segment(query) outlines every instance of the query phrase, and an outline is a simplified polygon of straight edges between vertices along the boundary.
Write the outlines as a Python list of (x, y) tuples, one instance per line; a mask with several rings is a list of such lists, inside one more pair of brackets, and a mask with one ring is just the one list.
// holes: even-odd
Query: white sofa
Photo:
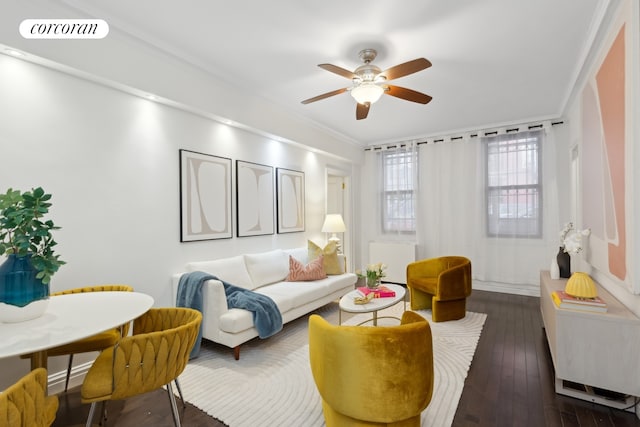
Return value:
[[(289, 272), (289, 254), (306, 265), (308, 261), (308, 251), (306, 247), (286, 250), (278, 249), (260, 253), (240, 255), (216, 260), (188, 263), (185, 272), (173, 276), (173, 295), (175, 304), (180, 277), (187, 272), (202, 271), (209, 273), (231, 284), (263, 294), (274, 300), (282, 315), (284, 324), (339, 298), (354, 288), (357, 278), (352, 272), (328, 276), (324, 279), (314, 281), (294, 282), (284, 281)], [(252, 311), (228, 307), (223, 286), (219, 280), (207, 280), (203, 286), (203, 310), (202, 333), (203, 338), (233, 348), (235, 360), (239, 359), (240, 345), (258, 336), (258, 332), (254, 326)], [(340, 264), (344, 266), (343, 256), (339, 254)]]

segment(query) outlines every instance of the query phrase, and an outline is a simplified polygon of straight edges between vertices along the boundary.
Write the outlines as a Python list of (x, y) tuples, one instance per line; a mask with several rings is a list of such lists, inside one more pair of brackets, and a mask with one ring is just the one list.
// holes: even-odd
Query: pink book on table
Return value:
[(374, 293), (374, 297), (377, 298), (393, 297), (397, 294), (393, 290), (381, 284), (377, 289), (373, 289), (366, 287), (358, 287), (357, 290), (366, 296), (370, 293)]

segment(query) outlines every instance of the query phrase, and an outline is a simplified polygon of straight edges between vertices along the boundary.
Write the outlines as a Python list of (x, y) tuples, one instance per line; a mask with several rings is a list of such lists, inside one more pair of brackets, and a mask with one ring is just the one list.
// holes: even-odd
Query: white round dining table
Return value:
[(16, 323), (0, 323), (0, 358), (36, 353), (38, 357), (32, 358), (32, 369), (36, 367), (46, 367), (46, 350), (61, 345), (76, 341), (110, 329), (118, 327), (140, 316), (151, 308), (154, 301), (151, 296), (137, 292), (88, 292), (51, 296), (45, 313), (40, 317), (27, 321)]

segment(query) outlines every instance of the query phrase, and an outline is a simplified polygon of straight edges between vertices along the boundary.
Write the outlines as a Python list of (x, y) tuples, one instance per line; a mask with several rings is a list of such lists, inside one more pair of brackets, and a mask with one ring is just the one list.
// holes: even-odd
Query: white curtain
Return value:
[(557, 250), (560, 226), (557, 183), (556, 140), (554, 126), (547, 124), (544, 129), (544, 136), (541, 147), (542, 177), (542, 234), (541, 238), (488, 237), (486, 221), (486, 159), (481, 138), (466, 138), (451, 142), (421, 144), (419, 153), (420, 165), (420, 193), (419, 206), (422, 213), (418, 238), (420, 255), (425, 258), (446, 255), (462, 255), (471, 259), (474, 279), (490, 283), (538, 285), (539, 281), (539, 270), (548, 268)]
[(418, 243), (418, 259), (449, 255), (462, 255), (471, 259), (473, 276), (476, 281), (491, 283), (536, 286), (539, 282), (539, 271), (548, 269), (557, 251), (560, 228), (557, 178), (558, 168), (556, 161), (557, 127), (547, 123), (544, 127), (544, 137), (541, 148), (542, 174), (542, 234), (541, 238), (487, 237), (486, 222), (485, 155), (480, 137), (452, 139), (418, 144), (418, 176), (416, 218), (416, 232), (414, 236), (382, 235), (380, 224), (380, 166), (375, 150), (366, 153), (363, 171), (363, 233), (367, 241), (386, 238), (411, 239)]
[(474, 252), (474, 244), (483, 233), (482, 206), (482, 199), (484, 192), (478, 178), (481, 174), (482, 151), (481, 146), (476, 140), (460, 139), (456, 141), (420, 144), (418, 154), (420, 166), (420, 190), (418, 205), (420, 214), (418, 232), (418, 258), (429, 258), (448, 255), (458, 255), (473, 258)]
[(368, 245), (370, 241), (378, 240), (381, 233), (380, 221), (381, 213), (379, 195), (382, 181), (381, 176), (382, 173), (380, 165), (378, 151), (370, 150), (365, 152), (365, 160), (362, 169), (362, 189), (360, 201), (361, 235), (361, 247), (364, 250), (362, 263), (366, 263), (368, 259)]

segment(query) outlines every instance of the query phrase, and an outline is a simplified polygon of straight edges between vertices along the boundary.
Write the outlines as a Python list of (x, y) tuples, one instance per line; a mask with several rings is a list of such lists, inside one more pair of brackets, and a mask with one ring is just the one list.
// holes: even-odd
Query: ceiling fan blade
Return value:
[(385, 85), (385, 94), (386, 94), (402, 99), (418, 103), (425, 104), (429, 103), (432, 99), (432, 97), (423, 93), (419, 92), (409, 89), (397, 86), (389, 85)]
[(368, 102), (363, 104), (357, 103), (356, 114), (356, 119), (359, 120), (366, 119), (370, 108), (370, 102), (369, 104)]
[(428, 68), (432, 65), (431, 62), (424, 58), (419, 58), (414, 60), (403, 63), (390, 68), (380, 73), (380, 76), (384, 76), (388, 80), (396, 79)]
[(337, 90), (326, 93), (301, 101), (303, 105), (304, 104), (307, 104), (327, 98), (333, 96), (346, 92), (349, 89), (345, 88), (343, 88)]
[(349, 79), (352, 79), (356, 77), (351, 71), (345, 69), (335, 65), (329, 64), (318, 64), (319, 67), (331, 72), (339, 75)]

